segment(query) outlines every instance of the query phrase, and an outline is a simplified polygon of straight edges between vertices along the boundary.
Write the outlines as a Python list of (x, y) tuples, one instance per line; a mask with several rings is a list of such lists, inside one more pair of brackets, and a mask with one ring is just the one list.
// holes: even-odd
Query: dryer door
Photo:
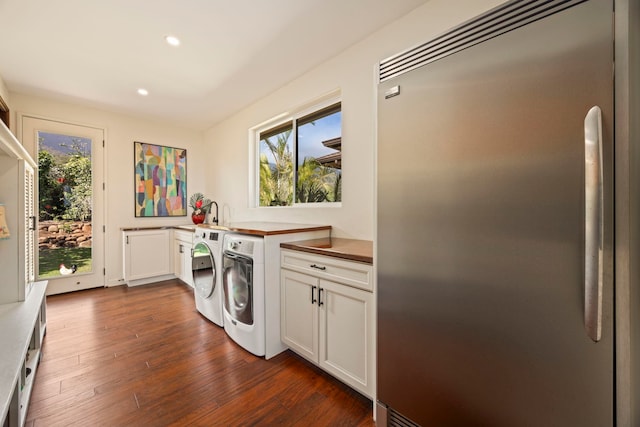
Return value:
[(215, 288), (216, 280), (216, 269), (215, 260), (208, 245), (202, 242), (198, 242), (193, 249), (192, 264), (192, 272), (195, 291), (201, 298), (209, 298), (212, 294)]
[(252, 276), (253, 268), (253, 259), (225, 251), (223, 257), (223, 278), (224, 300), (224, 309), (232, 318), (239, 322), (249, 325), (253, 325), (254, 321), (253, 310), (253, 280)]

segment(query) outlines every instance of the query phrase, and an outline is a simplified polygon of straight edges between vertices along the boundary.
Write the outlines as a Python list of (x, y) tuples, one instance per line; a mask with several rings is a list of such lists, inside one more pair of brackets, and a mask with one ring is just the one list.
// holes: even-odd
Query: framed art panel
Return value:
[(187, 212), (186, 180), (187, 174), (187, 154), (186, 149), (176, 148), (145, 143), (135, 141), (134, 145), (135, 179), (135, 217), (144, 217), (186, 216)]

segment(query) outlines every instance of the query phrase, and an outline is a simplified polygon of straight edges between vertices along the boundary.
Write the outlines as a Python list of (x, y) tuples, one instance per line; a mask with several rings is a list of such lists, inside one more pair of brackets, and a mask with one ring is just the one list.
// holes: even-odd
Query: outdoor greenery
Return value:
[(288, 141), (292, 130), (290, 129), (275, 136), (277, 139), (274, 143), (270, 138), (266, 138), (261, 141), (265, 143), (275, 160), (275, 164), (270, 166), (266, 154), (261, 154), (260, 159), (260, 206), (286, 206), (292, 204), (293, 196), (293, 156), (289, 148)]
[[(38, 153), (39, 215), (39, 221), (53, 221), (62, 232), (69, 233), (72, 222), (86, 222), (91, 221), (92, 211), (92, 177), (90, 147), (79, 138), (71, 137), (68, 141), (49, 146), (44, 143), (44, 138), (40, 136)], [(77, 266), (76, 273), (90, 272), (92, 268), (92, 258), (91, 247), (54, 247), (40, 245), (38, 259), (38, 275), (42, 278), (52, 278), (60, 275), (59, 269), (62, 263), (69, 268), (73, 265)]]
[(68, 268), (75, 264), (77, 268), (76, 274), (90, 272), (92, 267), (91, 247), (76, 247), (73, 248), (40, 249), (39, 256), (39, 278), (45, 278), (56, 277), (60, 275), (59, 270), (61, 264), (64, 264)]
[(39, 217), (40, 221), (56, 218), (59, 218), (65, 210), (64, 203), (64, 193), (62, 183), (57, 180), (61, 178), (61, 172), (52, 155), (46, 151), (39, 151), (38, 156), (39, 202)]
[(323, 166), (313, 157), (308, 157), (303, 160), (303, 164), (298, 169), (298, 173), (296, 191), (296, 202), (302, 203), (323, 202), (333, 202), (341, 199), (341, 174), (335, 169)]
[[(275, 160), (271, 165), (266, 154), (260, 154), (260, 206), (288, 206), (292, 204), (294, 196), (294, 166), (293, 155), (289, 147), (288, 141), (292, 130), (290, 129), (275, 136), (277, 140), (272, 142), (271, 138), (265, 138), (260, 142), (265, 144)], [(321, 165), (314, 157), (306, 157), (297, 171), (297, 177), (295, 189), (295, 201), (299, 203), (332, 202), (341, 200), (341, 174), (339, 170)]]
[(40, 221), (49, 220), (64, 220), (91, 221), (92, 186), (91, 163), (91, 158), (84, 153), (79, 146), (75, 144), (71, 154), (53, 154), (43, 149), (38, 151), (39, 175), (39, 215)]

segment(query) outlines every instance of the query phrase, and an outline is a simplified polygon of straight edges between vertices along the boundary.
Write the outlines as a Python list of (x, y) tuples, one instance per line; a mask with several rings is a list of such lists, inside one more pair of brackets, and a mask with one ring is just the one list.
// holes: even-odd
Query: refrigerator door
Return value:
[[(425, 426), (611, 426), (614, 419), (614, 355), (612, 253), (613, 56), (612, 5), (609, 0), (590, 0), (503, 34), (379, 84), (377, 247), (378, 295), (378, 399), (389, 411)], [(602, 285), (598, 301), (585, 301), (585, 228), (585, 163), (585, 118), (594, 105), (601, 110), (602, 153), (602, 215), (588, 215), (603, 221), (600, 249)], [(585, 326), (585, 306), (591, 315), (599, 314), (595, 341)]]

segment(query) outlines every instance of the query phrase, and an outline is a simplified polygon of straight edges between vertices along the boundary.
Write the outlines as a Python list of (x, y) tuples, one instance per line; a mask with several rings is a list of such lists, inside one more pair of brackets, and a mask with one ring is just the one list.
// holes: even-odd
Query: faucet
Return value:
[(215, 206), (215, 214), (211, 220), (213, 224), (218, 225), (218, 205), (216, 201), (212, 201), (212, 205), (213, 203)]

